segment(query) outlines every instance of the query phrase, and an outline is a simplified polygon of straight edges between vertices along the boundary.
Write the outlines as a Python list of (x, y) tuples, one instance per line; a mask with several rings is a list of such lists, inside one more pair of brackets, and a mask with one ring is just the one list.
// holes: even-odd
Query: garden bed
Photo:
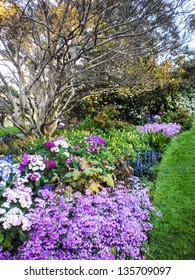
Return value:
[[(156, 211), (152, 205), (147, 186), (142, 183), (138, 177), (133, 177), (130, 170), (138, 171), (134, 167), (126, 168), (127, 160), (127, 150), (132, 162), (140, 162), (140, 156), (145, 157), (145, 164), (152, 164), (156, 161), (160, 151), (154, 152), (153, 147), (159, 147), (163, 149), (166, 143), (171, 141), (172, 137), (164, 135), (163, 131), (146, 133), (140, 131), (135, 127), (127, 126), (119, 130), (112, 129), (107, 132), (99, 130), (99, 135), (92, 134), (91, 132), (77, 129), (65, 130), (62, 136), (42, 141), (34, 139), (28, 140), (19, 149), (19, 157), (4, 156), (0, 161), (0, 227), (1, 259), (144, 259), (147, 251), (145, 245), (148, 239), (148, 233), (152, 227), (150, 220), (150, 213)], [(115, 162), (123, 163), (120, 167)]]

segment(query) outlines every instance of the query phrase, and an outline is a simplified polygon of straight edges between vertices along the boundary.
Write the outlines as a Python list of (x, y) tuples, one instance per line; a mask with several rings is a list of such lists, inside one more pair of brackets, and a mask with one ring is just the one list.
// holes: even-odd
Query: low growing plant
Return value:
[(149, 221), (151, 211), (154, 211), (145, 188), (140, 182), (138, 178), (132, 178), (128, 185), (118, 184), (117, 188), (103, 188), (99, 194), (92, 194), (86, 190), (86, 194), (77, 193), (73, 193), (69, 187), (66, 191), (66, 197), (54, 194), (52, 191), (47, 189), (40, 191), (42, 197), (34, 199), (36, 207), (29, 209), (28, 219), (31, 221), (31, 228), (29, 232), (29, 239), (17, 248), (17, 252), (12, 255), (6, 250), (0, 250), (0, 259), (31, 260), (108, 260), (118, 259), (120, 260), (131, 259), (144, 259), (144, 249), (143, 245), (147, 240), (147, 233), (152, 227)]

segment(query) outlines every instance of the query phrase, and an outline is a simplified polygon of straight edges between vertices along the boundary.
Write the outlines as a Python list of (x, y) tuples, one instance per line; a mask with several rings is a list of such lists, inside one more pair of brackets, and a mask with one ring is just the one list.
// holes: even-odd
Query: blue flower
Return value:
[(43, 190), (48, 190), (52, 192), (52, 187), (51, 189), (50, 185), (45, 185), (40, 189)]
[(4, 187), (5, 186), (8, 179), (9, 179), (10, 175), (12, 172), (12, 165), (11, 156), (9, 155), (7, 156), (6, 156), (0, 159), (0, 187)]

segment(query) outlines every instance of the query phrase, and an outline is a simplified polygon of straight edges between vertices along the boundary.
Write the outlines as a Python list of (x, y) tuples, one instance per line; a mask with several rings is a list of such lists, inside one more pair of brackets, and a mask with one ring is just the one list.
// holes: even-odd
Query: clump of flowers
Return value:
[(60, 148), (68, 149), (69, 145), (66, 140), (62, 137), (57, 137), (59, 138), (56, 138), (44, 143), (44, 147), (48, 148), (51, 152), (56, 152), (56, 153), (61, 151)]
[[(60, 195), (56, 195), (46, 188), (41, 191), (42, 198), (35, 198), (36, 207), (29, 210), (28, 217), (32, 224), (30, 234), (30, 238), (19, 247), (17, 254), (12, 259), (29, 260), (49, 260), (53, 259), (60, 260), (101, 260), (118, 259), (122, 260), (127, 259), (143, 259), (143, 250), (142, 245), (147, 239), (147, 233), (152, 227), (149, 221), (150, 217), (150, 212), (154, 210), (150, 202), (147, 192), (138, 179), (131, 180), (129, 187), (123, 184), (119, 184), (116, 188), (103, 188), (100, 193), (91, 195), (88, 191), (84, 195), (80, 193), (73, 193), (69, 191), (69, 195), (64, 197)], [(0, 252), (0, 258), (6, 257), (6, 252)]]
[(0, 158), (0, 187), (4, 187), (6, 186), (6, 182), (7, 182), (11, 174), (12, 170), (12, 165), (11, 156), (9, 155), (7, 156), (6, 156), (2, 158)]
[[(24, 185), (25, 181), (22, 177), (19, 181), (9, 185), (10, 186), (5, 188), (1, 194), (0, 201), (0, 242), (2, 246), (9, 249), (10, 251), (14, 249), (15, 245), (13, 244), (18, 244), (18, 240), (22, 241), (26, 240), (27, 234), (31, 227), (31, 223), (27, 216), (28, 210), (31, 206), (32, 208), (33, 201), (32, 197), (33, 193), (31, 188)], [(0, 253), (0, 260), (1, 258), (1, 251)], [(16, 168), (14, 166), (13, 170)]]
[(18, 168), (21, 171), (25, 171), (25, 166), (28, 166), (28, 169), (34, 171), (43, 171), (46, 167), (46, 163), (45, 165), (44, 160), (42, 156), (40, 155), (35, 155), (23, 154), (21, 155), (22, 159), (21, 162)]
[(99, 147), (104, 147), (105, 149), (106, 142), (101, 137), (93, 135), (88, 135), (90, 136), (84, 137), (84, 142), (86, 143), (87, 147), (86, 149), (88, 154), (95, 152), (99, 152)]
[(44, 168), (47, 170), (54, 168), (57, 166), (56, 162), (52, 161), (54, 160), (47, 159), (43, 161), (46, 167)]
[(181, 126), (179, 124), (173, 123), (167, 123), (169, 124), (161, 123), (148, 123), (144, 125), (139, 127), (138, 130), (144, 133), (146, 133), (152, 131), (154, 133), (162, 132), (165, 135), (172, 138), (181, 131)]

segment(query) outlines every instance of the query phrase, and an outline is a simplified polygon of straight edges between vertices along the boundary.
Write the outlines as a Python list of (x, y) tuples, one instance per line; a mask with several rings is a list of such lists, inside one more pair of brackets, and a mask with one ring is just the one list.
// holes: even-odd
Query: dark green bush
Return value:
[(161, 118), (161, 122), (170, 123), (175, 123), (180, 124), (183, 131), (188, 130), (192, 127), (193, 123), (193, 118), (187, 111), (180, 109), (179, 109), (176, 111), (165, 112)]

